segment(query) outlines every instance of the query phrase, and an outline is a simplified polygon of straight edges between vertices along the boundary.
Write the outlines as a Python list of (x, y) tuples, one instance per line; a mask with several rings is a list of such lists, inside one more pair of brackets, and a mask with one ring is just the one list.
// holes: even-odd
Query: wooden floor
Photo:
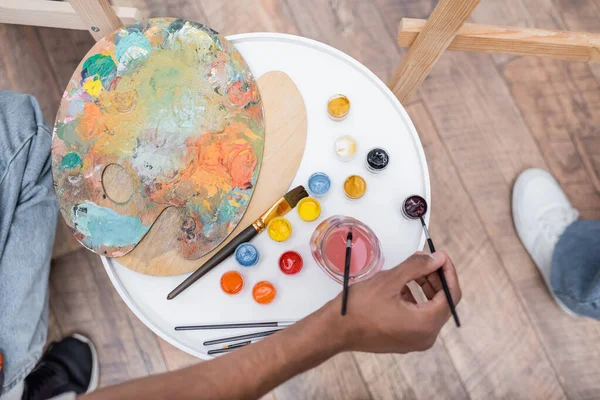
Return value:
[[(510, 197), (512, 184), (518, 173), (529, 166), (550, 169), (585, 218), (600, 218), (600, 198), (594, 190), (578, 151), (588, 151), (595, 168), (600, 169), (600, 66), (529, 58), (457, 53), (445, 53), (419, 91), (405, 105), (423, 141), (430, 168), (434, 207), (430, 229), (439, 247), (447, 249), (458, 267), (464, 295), (459, 311), (464, 325), (460, 330), (448, 322), (434, 348), (424, 353), (401, 355), (343, 354), (277, 388), (268, 399), (379, 399), (488, 398), (600, 399), (600, 323), (566, 316), (551, 300), (531, 260), (517, 238), (511, 218)], [(225, 34), (255, 31), (287, 32), (317, 39), (345, 51), (374, 71), (385, 82), (404, 53), (395, 45), (396, 25), (402, 16), (427, 17), (433, 8), (434, 0), (346, 0), (312, 1), (284, 0), (131, 0), (117, 4), (137, 6), (145, 16), (178, 16), (202, 22)], [(51, 275), (51, 339), (77, 330), (92, 336), (100, 352), (103, 386), (184, 366), (198, 362), (156, 337), (129, 311), (112, 286), (97, 256), (76, 246), (63, 226), (60, 227)], [(53, 121), (61, 95), (75, 66), (93, 43), (87, 32), (0, 25), (0, 88), (32, 93), (37, 97), (49, 121)], [(484, 0), (471, 18), (472, 22), (557, 29), (600, 31), (600, 0)]]

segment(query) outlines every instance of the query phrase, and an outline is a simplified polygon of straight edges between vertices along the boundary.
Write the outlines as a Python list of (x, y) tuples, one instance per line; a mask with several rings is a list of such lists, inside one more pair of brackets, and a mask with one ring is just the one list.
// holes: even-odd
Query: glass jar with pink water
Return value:
[(316, 262), (326, 274), (339, 283), (343, 283), (347, 239), (349, 230), (352, 229), (352, 247), (350, 269), (350, 284), (355, 283), (370, 277), (382, 269), (384, 258), (379, 240), (373, 231), (363, 222), (351, 217), (337, 215), (328, 218), (319, 224), (312, 235), (310, 241), (311, 252)]

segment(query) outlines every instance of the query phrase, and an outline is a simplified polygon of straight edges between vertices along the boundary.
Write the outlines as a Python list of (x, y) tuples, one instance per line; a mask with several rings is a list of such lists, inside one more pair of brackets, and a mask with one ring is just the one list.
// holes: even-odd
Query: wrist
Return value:
[(329, 328), (330, 335), (335, 337), (330, 340), (334, 341), (334, 346), (336, 353), (355, 350), (354, 349), (360, 335), (360, 320), (357, 320), (357, 316), (353, 314), (350, 309), (345, 316), (341, 316), (341, 296), (338, 296), (327, 303), (319, 312), (323, 312), (323, 317), (326, 321), (326, 324)]

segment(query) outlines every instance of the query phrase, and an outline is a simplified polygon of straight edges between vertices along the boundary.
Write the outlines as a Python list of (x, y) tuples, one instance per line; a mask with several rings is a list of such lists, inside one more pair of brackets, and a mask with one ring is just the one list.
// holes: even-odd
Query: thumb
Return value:
[(403, 285), (408, 282), (430, 274), (434, 272), (445, 264), (447, 256), (444, 252), (436, 252), (431, 255), (427, 255), (423, 253), (417, 252), (395, 268), (399, 279)]

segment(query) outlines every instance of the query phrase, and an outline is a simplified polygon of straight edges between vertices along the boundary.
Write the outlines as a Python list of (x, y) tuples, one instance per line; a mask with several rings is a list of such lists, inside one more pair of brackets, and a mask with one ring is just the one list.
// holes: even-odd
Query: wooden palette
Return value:
[(78, 240), (87, 248), (99, 254), (116, 257), (127, 254), (141, 241), (157, 218), (166, 208), (176, 207), (181, 215), (179, 229), (168, 231), (176, 240), (170, 241), (186, 259), (196, 259), (210, 252), (229, 235), (241, 220), (253, 195), (260, 168), (264, 144), (264, 123), (262, 103), (255, 79), (240, 53), (226, 38), (199, 23), (173, 18), (151, 18), (123, 27), (97, 42), (82, 60), (66, 88), (56, 119), (52, 148), (52, 166), (55, 189), (65, 221)]
[[(272, 71), (264, 74), (257, 80), (264, 108), (266, 124), (265, 143), (262, 163), (259, 178), (252, 198), (244, 216), (233, 232), (215, 251), (223, 246), (254, 221), (277, 200), (285, 194), (295, 176), (303, 156), (307, 132), (306, 111), (303, 99), (295, 84), (287, 74), (279, 71)], [(157, 276), (169, 276), (191, 272), (203, 264), (214, 252), (195, 260), (186, 260), (177, 250), (177, 233), (182, 224), (181, 216), (176, 208), (168, 208), (161, 214), (145, 237), (130, 253), (118, 259), (119, 263), (135, 271), (145, 274)]]

